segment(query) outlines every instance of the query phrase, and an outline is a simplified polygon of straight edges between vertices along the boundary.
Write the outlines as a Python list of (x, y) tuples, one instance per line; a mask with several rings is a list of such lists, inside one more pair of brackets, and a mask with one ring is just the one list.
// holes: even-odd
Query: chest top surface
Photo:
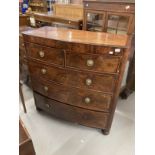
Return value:
[(22, 33), (25, 36), (36, 37), (43, 38), (51, 40), (57, 40), (67, 42), (71, 42), (85, 44), (109, 46), (114, 46), (126, 48), (128, 47), (128, 35), (123, 35), (113, 34), (101, 32), (95, 32), (85, 31), (70, 29), (58, 28), (54, 27), (50, 27), (46, 26), (38, 29), (33, 30), (29, 30)]

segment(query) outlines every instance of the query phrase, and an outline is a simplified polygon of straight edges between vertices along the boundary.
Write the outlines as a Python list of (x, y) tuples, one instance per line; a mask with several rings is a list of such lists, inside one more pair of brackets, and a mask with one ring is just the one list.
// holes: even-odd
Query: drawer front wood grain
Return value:
[(117, 70), (119, 66), (120, 59), (117, 57), (105, 57), (101, 55), (95, 55), (83, 54), (79, 54), (67, 53), (66, 60), (66, 65), (67, 67), (76, 68), (82, 70), (89, 70), (97, 72), (101, 72), (102, 74), (102, 72), (113, 73), (117, 73)]
[(73, 53), (78, 53), (76, 54), (83, 53), (98, 54), (108, 55), (117, 56), (122, 56), (123, 52), (123, 49), (121, 48), (113, 47), (99, 46), (95, 45), (91, 45), (76, 43), (70, 43), (68, 46), (68, 50), (72, 52)]
[(86, 91), (82, 89), (72, 89), (71, 94), (70, 96), (69, 94), (68, 102), (69, 104), (80, 107), (92, 110), (101, 111), (106, 111), (108, 112), (110, 108), (111, 100), (112, 96), (108, 94), (101, 93), (101, 92), (90, 91)]
[(64, 55), (63, 50), (59, 49), (52, 48), (41, 46), (34, 44), (32, 44), (26, 43), (27, 54), (29, 58), (30, 57), (34, 59), (42, 61), (47, 63), (54, 64), (62, 66), (64, 66)]
[(101, 128), (105, 128), (107, 124), (107, 122), (109, 115), (108, 113), (98, 112), (93, 111), (80, 108), (64, 104), (50, 99), (38, 94), (34, 92), (34, 94), (36, 106), (42, 109), (59, 118), (60, 118), (77, 123), (88, 126), (92, 127)]
[(111, 56), (122, 56), (123, 54), (123, 49), (114, 47), (110, 47), (98, 46), (94, 46), (94, 53), (97, 54), (104, 54), (108, 56), (108, 55)]
[[(43, 95), (45, 95), (45, 96), (58, 101), (61, 102), (76, 106), (92, 110), (103, 111), (109, 111), (111, 100), (111, 95), (100, 93), (102, 92), (90, 91), (86, 91), (82, 89), (79, 89), (71, 87), (67, 87), (60, 85), (58, 85), (54, 83), (50, 83), (45, 81), (41, 81), (33, 79), (32, 78), (33, 89)], [(90, 100), (90, 102), (89, 103), (85, 100), (89, 98)]]
[(52, 83), (49, 83), (49, 82), (36, 79), (33, 78), (31, 79), (32, 83), (33, 90), (34, 90), (45, 96), (55, 100), (57, 100), (61, 102), (67, 103), (68, 99), (69, 92), (67, 88), (68, 87), (63, 87), (63, 86)]
[(112, 93), (113, 92), (116, 80), (116, 79), (114, 76), (110, 75), (105, 75), (95, 74), (88, 72), (83, 72), (66, 69), (61, 68), (52, 66), (45, 65), (40, 63), (32, 62), (34, 61), (29, 61), (29, 69), (32, 76), (38, 78), (43, 78), (49, 80), (47, 81), (51, 81), (62, 84), (66, 86), (70, 86), (82, 88), (87, 89), (97, 90), (100, 91)]

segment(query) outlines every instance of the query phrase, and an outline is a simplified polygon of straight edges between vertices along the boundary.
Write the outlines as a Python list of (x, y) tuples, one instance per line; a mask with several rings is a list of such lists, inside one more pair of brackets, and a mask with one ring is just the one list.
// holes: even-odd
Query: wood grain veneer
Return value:
[[(67, 29), (48, 27), (44, 27), (36, 30), (24, 32), (23, 35), (29, 68), (35, 100), (37, 110), (43, 110), (57, 117), (70, 121), (92, 127), (101, 128), (104, 134), (108, 134), (110, 130), (116, 106), (117, 100), (124, 71), (130, 50), (129, 49), (131, 42), (131, 37), (127, 35), (120, 35), (104, 33), (99, 33)], [(41, 51), (44, 54), (37, 54)]]

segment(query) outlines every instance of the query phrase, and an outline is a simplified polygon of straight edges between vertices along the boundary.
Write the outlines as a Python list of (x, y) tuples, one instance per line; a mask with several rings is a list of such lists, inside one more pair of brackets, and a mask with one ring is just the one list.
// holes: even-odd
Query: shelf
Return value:
[(88, 28), (88, 31), (93, 31), (102, 32), (103, 30), (103, 28), (101, 27), (91, 27), (93, 28)]
[(93, 23), (87, 22), (87, 25), (94, 26), (102, 27), (103, 26), (96, 23)]
[(127, 34), (127, 31), (120, 30), (116, 29), (118, 30), (109, 28), (108, 27), (107, 32), (110, 33), (117, 34), (115, 33), (120, 34)]
[(117, 27), (108, 26), (107, 28), (113, 29), (114, 30), (127, 31), (127, 28)]

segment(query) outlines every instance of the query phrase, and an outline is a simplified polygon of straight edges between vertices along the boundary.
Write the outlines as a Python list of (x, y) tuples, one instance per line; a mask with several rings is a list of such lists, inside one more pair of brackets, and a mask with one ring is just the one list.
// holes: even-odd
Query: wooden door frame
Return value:
[(104, 31), (104, 27), (106, 20), (105, 22), (106, 17), (105, 19), (106, 15), (106, 12), (104, 11), (97, 11), (89, 9), (85, 9), (84, 11), (84, 15), (83, 20), (84, 18), (83, 23), (83, 30), (87, 31), (87, 14), (90, 13), (95, 13), (103, 15), (103, 20), (102, 29), (102, 33)]
[(111, 15), (125, 16), (128, 16), (129, 17), (129, 21), (127, 30), (127, 34), (130, 34), (131, 30), (131, 27), (134, 15), (129, 13), (125, 13), (121, 12), (122, 13), (115, 12), (109, 11), (111, 12), (107, 12), (106, 15), (105, 23), (104, 27), (104, 31), (107, 32), (108, 24), (108, 16)]

